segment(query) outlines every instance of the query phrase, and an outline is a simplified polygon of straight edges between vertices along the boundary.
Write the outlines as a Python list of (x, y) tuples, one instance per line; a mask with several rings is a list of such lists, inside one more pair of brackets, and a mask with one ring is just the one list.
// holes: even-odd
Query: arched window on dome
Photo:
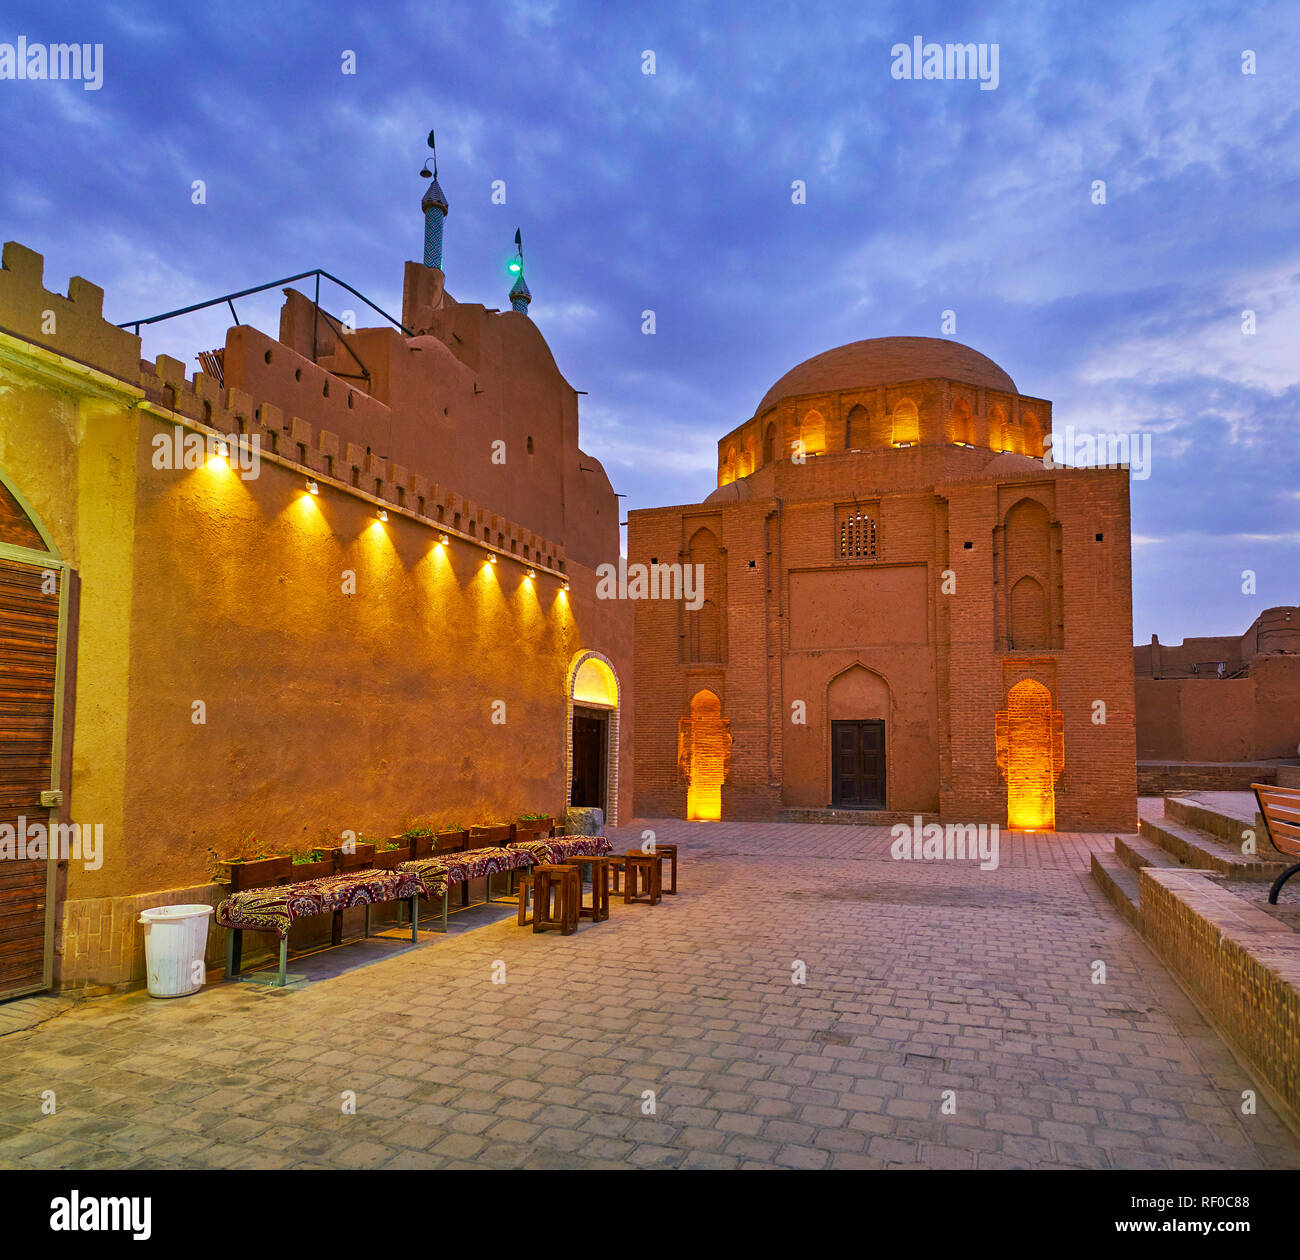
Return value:
[(728, 446), (719, 469), (719, 485), (724, 486), (736, 480), (736, 471), (737, 453), (734, 444)]
[(826, 447), (824, 418), (818, 410), (814, 409), (806, 413), (800, 426), (799, 435), (802, 445), (802, 453), (807, 456), (824, 454)]
[(992, 450), (1005, 452), (1009, 451), (1006, 415), (1004, 408), (999, 404), (994, 403), (989, 410), (989, 445)]
[(739, 478), (747, 477), (755, 471), (754, 454), (755, 439), (752, 432), (744, 437), (741, 453), (737, 470), (737, 474)]
[(1022, 408), (1020, 413), (1023, 447), (1023, 453), (1030, 456), (1041, 458), (1043, 453), (1043, 437), (1041, 425), (1034, 410)]
[(975, 440), (975, 429), (973, 413), (969, 404), (965, 399), (957, 399), (953, 405), (951, 415), (951, 440), (954, 444), (963, 445), (973, 445)]
[(866, 407), (861, 404), (855, 404), (848, 414), (846, 421), (845, 436), (846, 450), (866, 450), (870, 445), (870, 418)]
[(762, 458), (764, 466), (774, 461), (776, 457), (776, 422), (769, 422), (764, 429), (763, 437)]
[(920, 438), (919, 429), (919, 413), (916, 405), (911, 399), (902, 399), (895, 406), (892, 413), (891, 440), (893, 446), (908, 446), (917, 444)]

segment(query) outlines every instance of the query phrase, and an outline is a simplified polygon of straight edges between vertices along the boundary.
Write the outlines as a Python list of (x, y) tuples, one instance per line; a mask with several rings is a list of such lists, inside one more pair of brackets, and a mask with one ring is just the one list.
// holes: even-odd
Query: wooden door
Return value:
[(885, 725), (883, 720), (863, 721), (832, 721), (832, 803), (835, 808), (856, 809), (882, 809), (885, 805), (886, 782), (885, 775)]
[(49, 987), (50, 979), (50, 944), (53, 910), (52, 895), (54, 860), (47, 856), (30, 856), (30, 845), (22, 838), (27, 825), (49, 826), (51, 812), (41, 805), (41, 793), (50, 787), (56, 716), (60, 591), (65, 571), (0, 558), (0, 835), (7, 840), (13, 834), (14, 849), (0, 860), (0, 998)]
[(573, 720), (573, 770), (570, 805), (577, 807), (595, 807), (604, 810), (607, 717), (603, 714), (575, 709)]

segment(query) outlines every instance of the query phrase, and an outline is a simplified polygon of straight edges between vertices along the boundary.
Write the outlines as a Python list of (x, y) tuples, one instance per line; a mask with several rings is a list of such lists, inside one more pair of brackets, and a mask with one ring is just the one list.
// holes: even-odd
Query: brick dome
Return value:
[(1016, 394), (1014, 381), (994, 361), (965, 345), (946, 339), (922, 337), (885, 337), (858, 341), (818, 354), (788, 371), (767, 391), (754, 414), (759, 415), (785, 398), (926, 379), (941, 378)]

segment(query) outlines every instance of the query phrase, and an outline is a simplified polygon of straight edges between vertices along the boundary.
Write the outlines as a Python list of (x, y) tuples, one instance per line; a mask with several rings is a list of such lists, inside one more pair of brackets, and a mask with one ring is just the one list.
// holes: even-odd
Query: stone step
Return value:
[(919, 816), (923, 825), (941, 821), (937, 813), (919, 813), (902, 811), (799, 808), (783, 808), (779, 812), (777, 821), (784, 823), (852, 825), (863, 826), (892, 826), (899, 823), (913, 824)]
[(1285, 868), (1283, 863), (1263, 860), (1256, 856), (1248, 856), (1222, 843), (1214, 836), (1166, 816), (1162, 818), (1143, 817), (1139, 821), (1140, 836), (1157, 845), (1184, 865), (1221, 874), (1233, 880), (1272, 880)]
[(1178, 867), (1182, 864), (1159, 846), (1139, 836), (1117, 836), (1114, 845), (1115, 856), (1125, 865), (1135, 872), (1143, 867)]
[(1127, 865), (1114, 853), (1099, 853), (1094, 851), (1091, 856), (1091, 875), (1109, 900), (1130, 924), (1138, 927), (1140, 919), (1139, 876), (1133, 868)]
[(1207, 832), (1230, 848), (1239, 849), (1243, 839), (1242, 832), (1247, 829), (1255, 830), (1257, 840), (1262, 834), (1262, 821), (1259, 817), (1253, 793), (1226, 792), (1181, 796), (1170, 796), (1165, 799), (1165, 816), (1200, 831)]
[(1281, 786), (1300, 788), (1300, 766), (1279, 766), (1276, 775), (1276, 785)]

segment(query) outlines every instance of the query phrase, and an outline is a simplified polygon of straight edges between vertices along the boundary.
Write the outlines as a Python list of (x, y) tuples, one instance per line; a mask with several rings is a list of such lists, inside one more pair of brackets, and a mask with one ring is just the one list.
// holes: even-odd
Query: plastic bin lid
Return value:
[(214, 912), (213, 907), (205, 904), (190, 904), (186, 905), (170, 905), (142, 910), (138, 922), (144, 923), (177, 920), (209, 915)]

